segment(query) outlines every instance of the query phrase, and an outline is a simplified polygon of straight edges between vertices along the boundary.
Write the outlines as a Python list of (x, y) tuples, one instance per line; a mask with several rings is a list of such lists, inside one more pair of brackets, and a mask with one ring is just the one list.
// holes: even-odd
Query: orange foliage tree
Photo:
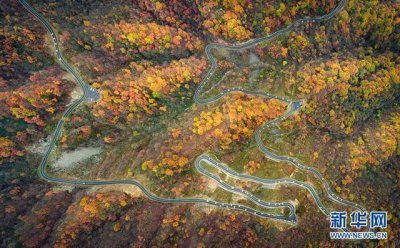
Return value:
[(136, 53), (144, 53), (148, 52), (155, 53), (164, 53), (168, 51), (188, 50), (192, 52), (201, 50), (203, 46), (202, 41), (198, 38), (187, 32), (179, 28), (175, 28), (168, 26), (160, 25), (153, 22), (144, 24), (140, 23), (129, 23), (122, 21), (104, 32), (104, 35), (108, 42), (105, 45), (106, 48), (114, 51), (118, 49), (120, 53), (129, 55)]
[(258, 97), (247, 96), (240, 93), (232, 96), (233, 100), (226, 103), (212, 111), (205, 111), (201, 112), (199, 117), (194, 117), (192, 132), (198, 135), (203, 135), (207, 133), (211, 134), (211, 137), (215, 138), (220, 141), (220, 147), (223, 149), (228, 149), (233, 142), (242, 140), (251, 136), (255, 129), (267, 121), (276, 118), (284, 112), (285, 108), (285, 104), (280, 101), (274, 99), (270, 100), (266, 100)]
[(205, 68), (205, 61), (194, 57), (171, 62), (168, 66), (155, 66), (144, 69), (139, 75), (132, 75), (129, 70), (124, 70), (113, 80), (107, 80), (97, 85), (103, 98), (97, 102), (94, 108), (94, 116), (102, 117), (113, 123), (126, 120), (131, 121), (136, 118), (141, 118), (145, 114), (152, 114), (161, 107), (163, 111), (168, 109), (158, 104), (159, 99), (166, 98), (181, 88), (189, 88), (190, 84), (199, 82), (201, 74)]

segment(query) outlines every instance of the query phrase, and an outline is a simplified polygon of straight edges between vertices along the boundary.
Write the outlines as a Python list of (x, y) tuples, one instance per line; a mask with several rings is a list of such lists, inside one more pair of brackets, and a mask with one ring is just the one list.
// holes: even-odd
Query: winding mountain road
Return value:
[[(205, 163), (236, 179), (254, 182), (264, 185), (290, 185), (306, 189), (312, 196), (318, 207), (325, 215), (329, 216), (329, 211), (322, 203), (315, 189), (308, 183), (289, 178), (269, 180), (245, 174), (238, 173), (222, 163), (217, 161), (206, 154), (201, 155), (195, 160), (195, 165), (198, 172), (218, 183), (220, 187), (230, 192), (241, 196), (251, 201), (261, 208), (288, 208), (290, 211), (289, 215), (267, 213), (241, 204), (225, 203), (203, 198), (165, 198), (159, 197), (149, 191), (139, 182), (135, 180), (79, 180), (54, 177), (46, 173), (46, 167), (50, 154), (54, 148), (61, 134), (65, 119), (82, 103), (97, 101), (100, 97), (99, 92), (83, 81), (79, 75), (62, 56), (59, 39), (48, 21), (25, 0), (19, 0), (25, 9), (37, 18), (51, 35), (55, 50), (56, 57), (68, 72), (72, 74), (83, 93), (82, 97), (69, 106), (63, 114), (58, 123), (49, 145), (38, 168), (38, 173), (41, 178), (49, 182), (85, 186), (127, 184), (137, 186), (149, 199), (163, 203), (200, 203), (227, 209), (236, 209), (264, 218), (270, 218), (290, 224), (297, 224), (297, 218), (294, 205), (289, 202), (267, 202), (260, 199), (245, 190), (233, 186), (224, 181), (220, 177), (209, 172), (202, 164)], [(262, 142), (261, 135), (263, 130), (293, 115), (297, 110), (303, 106), (303, 101), (293, 101), (284, 97), (278, 96), (263, 92), (250, 91), (239, 87), (227, 89), (212, 97), (204, 99), (200, 97), (202, 90), (215, 72), (217, 67), (217, 61), (210, 51), (220, 48), (231, 50), (240, 50), (249, 48), (259, 43), (271, 40), (278, 36), (291, 31), (296, 27), (307, 22), (322, 22), (331, 18), (341, 11), (347, 5), (347, 0), (342, 0), (334, 10), (326, 15), (313, 18), (307, 17), (296, 21), (292, 24), (272, 34), (235, 45), (227, 45), (211, 43), (205, 49), (206, 56), (210, 63), (210, 68), (195, 92), (194, 100), (198, 104), (208, 104), (216, 101), (227, 94), (234, 92), (240, 92), (251, 95), (280, 100), (288, 104), (287, 110), (284, 115), (264, 124), (255, 131), (255, 137), (258, 148), (266, 157), (275, 161), (289, 163), (301, 170), (312, 173), (323, 183), (325, 191), (330, 199), (342, 205), (360, 210), (364, 210), (360, 205), (340, 198), (331, 189), (327, 181), (316, 168), (306, 166), (295, 158), (273, 154)]]

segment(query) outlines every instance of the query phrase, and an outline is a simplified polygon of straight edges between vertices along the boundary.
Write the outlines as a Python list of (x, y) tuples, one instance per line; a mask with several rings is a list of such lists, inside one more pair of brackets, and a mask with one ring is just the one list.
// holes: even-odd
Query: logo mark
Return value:
[(334, 229), (345, 228), (346, 228), (347, 214), (347, 212), (345, 211), (341, 212), (331, 212), (330, 217), (330, 227)]
[(378, 227), (383, 228), (387, 228), (387, 212), (385, 211), (371, 211), (370, 216), (370, 228), (376, 228)]
[(350, 216), (351, 219), (350, 226), (355, 227), (359, 229), (362, 227), (367, 227), (367, 212), (363, 212), (357, 211), (356, 212), (352, 212)]

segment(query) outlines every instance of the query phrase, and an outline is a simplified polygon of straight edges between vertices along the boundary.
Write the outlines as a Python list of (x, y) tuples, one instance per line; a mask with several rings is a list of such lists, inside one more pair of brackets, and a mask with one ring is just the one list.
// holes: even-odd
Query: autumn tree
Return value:
[(233, 144), (237, 142), (248, 138), (252, 135), (256, 128), (268, 121), (277, 117), (283, 113), (285, 109), (285, 104), (277, 100), (272, 100), (266, 101), (261, 98), (246, 96), (242, 96), (242, 94), (236, 94), (232, 97), (236, 100), (224, 103), (219, 109), (219, 107), (212, 111), (204, 111), (200, 113), (200, 116), (194, 118), (192, 132), (198, 135), (203, 135), (208, 134), (215, 139), (219, 140), (221, 149), (228, 149)]
[(142, 118), (145, 114), (150, 115), (160, 111), (164, 112), (167, 111), (167, 107), (158, 103), (162, 98), (170, 98), (170, 96), (180, 89), (189, 89), (190, 85), (200, 81), (200, 76), (205, 67), (205, 61), (194, 57), (171, 62), (168, 66), (156, 66), (145, 69), (136, 75), (132, 75), (130, 71), (125, 69), (121, 71), (119, 75), (112, 80), (107, 80), (97, 85), (103, 98), (94, 106), (95, 116), (105, 118), (112, 123), (116, 123), (123, 120), (130, 121)]

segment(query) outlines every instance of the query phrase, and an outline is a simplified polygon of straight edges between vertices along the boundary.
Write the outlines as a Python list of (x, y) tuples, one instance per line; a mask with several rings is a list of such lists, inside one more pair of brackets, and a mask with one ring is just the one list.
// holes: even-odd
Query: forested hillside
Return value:
[[(222, 48), (211, 51), (217, 60), (217, 70), (200, 96), (206, 98), (233, 87), (269, 93), (293, 100), (302, 100), (305, 104), (296, 114), (262, 133), (262, 140), (267, 147), (279, 154), (290, 155), (321, 172), (339, 196), (364, 206), (369, 210), (388, 211), (388, 240), (350, 241), (332, 241), (329, 237), (329, 223), (307, 191), (288, 186), (266, 189), (255, 183), (227, 179), (267, 201), (295, 201), (299, 224), (294, 226), (241, 212), (196, 204), (162, 204), (148, 200), (136, 187), (125, 185), (86, 187), (67, 186), (45, 182), (38, 177), (37, 168), (59, 120), (66, 109), (82, 95), (82, 91), (57, 59), (51, 37), (39, 22), (16, 1), (1, 0), (0, 8), (0, 247), (7, 247), (333, 247), (360, 246), (395, 247), (399, 246), (400, 152), (400, 5), (399, 1), (349, 0), (343, 11), (328, 21), (305, 23), (271, 41), (260, 43), (251, 48), (237, 51)], [(338, 0), (303, 0), (289, 1), (267, 0), (116, 0), (56, 1), (29, 1), (51, 23), (59, 38), (63, 55), (89, 85), (98, 90), (101, 98), (97, 101), (84, 103), (66, 119), (62, 134), (49, 160), (48, 172), (58, 177), (89, 180), (112, 179), (136, 179), (155, 194), (164, 197), (203, 197), (224, 202), (250, 203), (224, 190), (195, 170), (194, 161), (203, 153), (211, 154), (234, 170), (268, 179), (289, 178), (312, 183), (320, 195), (324, 195), (323, 186), (313, 175), (300, 171), (288, 163), (279, 163), (268, 159), (257, 149), (253, 134), (260, 126), (284, 114), (289, 105), (283, 101), (233, 92), (210, 104), (195, 104), (194, 95), (210, 65), (204, 50), (208, 43), (236, 44), (271, 34), (305, 17), (315, 17), (330, 13), (339, 4)], [(93, 154), (70, 163), (68, 156), (77, 151), (94, 151)], [(331, 210), (339, 207), (322, 199)]]

